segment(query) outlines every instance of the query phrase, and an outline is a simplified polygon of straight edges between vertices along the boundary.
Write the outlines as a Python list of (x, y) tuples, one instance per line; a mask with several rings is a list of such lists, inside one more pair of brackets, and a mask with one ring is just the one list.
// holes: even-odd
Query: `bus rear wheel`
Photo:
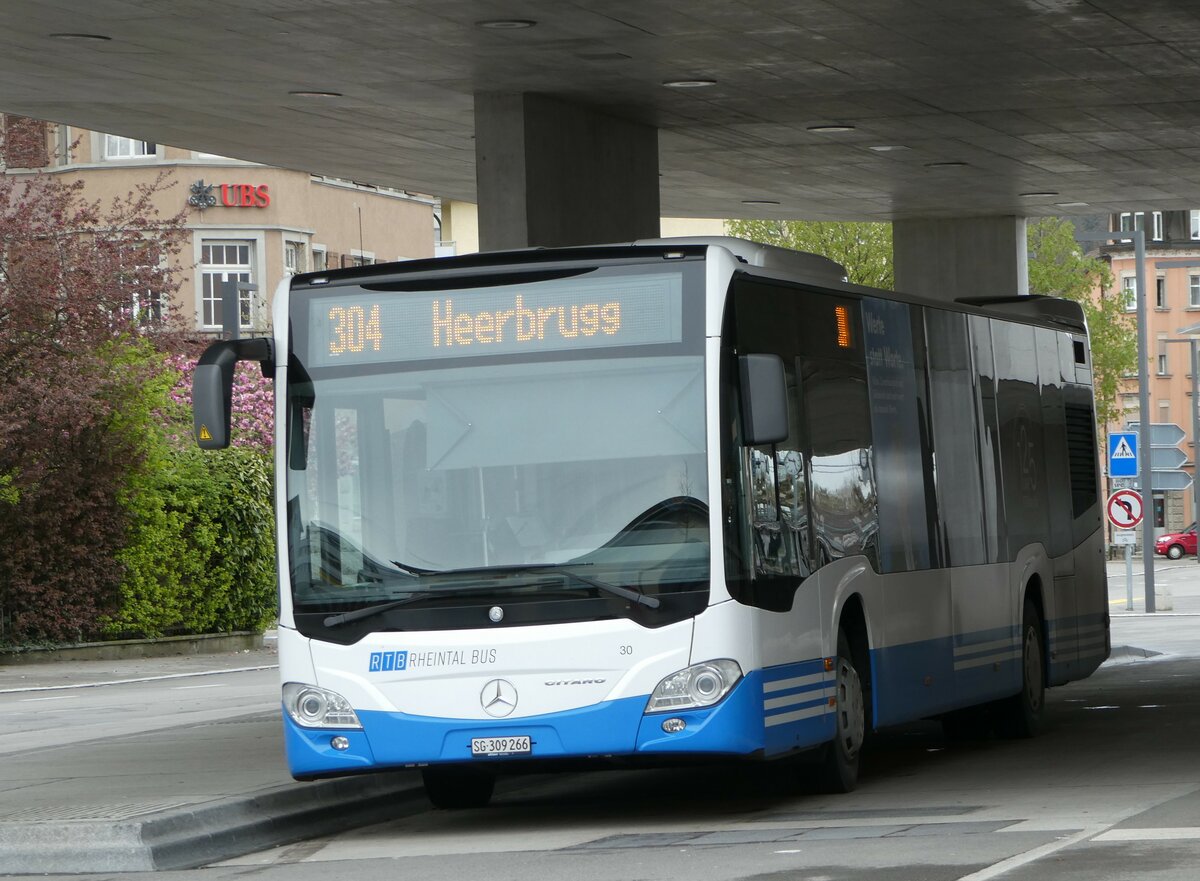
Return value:
[(427, 796), (435, 808), (444, 809), (463, 809), (484, 807), (490, 802), (494, 789), (495, 778), (493, 774), (478, 769), (457, 767), (428, 767), (421, 770)]
[(824, 746), (820, 762), (819, 782), (824, 791), (838, 793), (850, 792), (856, 788), (862, 747), (866, 731), (866, 707), (862, 680), (854, 665), (850, 644), (843, 630), (838, 637), (835, 686), (836, 700), (836, 732), (834, 740)]
[(1007, 736), (1015, 738), (1030, 738), (1040, 734), (1044, 726), (1045, 686), (1044, 661), (1044, 632), (1041, 616), (1035, 603), (1028, 599), (1024, 602), (1022, 629), (1022, 680), (1020, 692), (1002, 703), (1002, 730)]

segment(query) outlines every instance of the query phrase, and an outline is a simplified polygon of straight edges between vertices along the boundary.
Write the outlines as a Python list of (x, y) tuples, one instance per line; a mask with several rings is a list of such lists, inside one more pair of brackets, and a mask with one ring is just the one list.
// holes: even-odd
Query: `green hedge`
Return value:
[(175, 450), (162, 468), (139, 475), (129, 503), (135, 518), (128, 545), (120, 555), (125, 568), (119, 612), (103, 623), (103, 633), (115, 637), (154, 637), (169, 633), (206, 633), (264, 629), (277, 613), (271, 463), (268, 454), (249, 448), (233, 448), (223, 451)]
[(170, 436), (189, 415), (170, 403), (169, 392), (179, 374), (166, 370), (156, 382), (147, 384), (141, 409), (132, 408), (124, 415), (131, 421), (144, 420), (146, 447), (145, 466), (137, 470), (122, 501), (132, 520), (127, 543), (117, 559), (124, 569), (117, 612), (101, 622), (104, 636), (126, 638), (264, 629), (277, 613), (271, 455), (263, 449), (242, 446), (214, 452), (196, 449), (188, 435)]

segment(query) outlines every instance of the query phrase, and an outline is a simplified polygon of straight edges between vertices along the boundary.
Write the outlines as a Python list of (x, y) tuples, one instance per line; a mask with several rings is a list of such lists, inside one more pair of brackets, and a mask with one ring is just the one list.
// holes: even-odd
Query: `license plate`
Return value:
[(522, 754), (527, 754), (531, 752), (531, 737), (527, 735), (518, 735), (516, 736), (484, 737), (471, 739), (471, 751), (473, 756), (492, 756)]

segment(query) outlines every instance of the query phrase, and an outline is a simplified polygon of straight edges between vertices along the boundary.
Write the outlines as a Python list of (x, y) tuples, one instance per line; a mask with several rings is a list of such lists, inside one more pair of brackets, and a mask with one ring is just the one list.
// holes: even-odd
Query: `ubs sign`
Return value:
[[(188, 205), (201, 209), (215, 207), (219, 204), (225, 207), (236, 208), (264, 208), (270, 206), (270, 197), (268, 185), (239, 184), (207, 184), (202, 179), (193, 183), (190, 188), (191, 194), (187, 200)], [(213, 190), (219, 190), (219, 197)]]

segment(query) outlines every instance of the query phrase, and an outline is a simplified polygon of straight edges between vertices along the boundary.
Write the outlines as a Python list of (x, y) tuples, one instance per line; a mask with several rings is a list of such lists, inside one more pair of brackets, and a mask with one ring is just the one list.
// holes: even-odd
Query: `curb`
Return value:
[(426, 809), (420, 777), (414, 770), (287, 785), (258, 795), (218, 800), (132, 819), (102, 819), (43, 821), (0, 821), (0, 874), (54, 874), (150, 871), (193, 868), (317, 836), (386, 821), (408, 810)]
[(262, 648), (265, 638), (262, 632), (234, 632), (230, 633), (167, 637), (156, 639), (121, 640), (45, 648), (0, 649), (0, 665), (33, 664), (87, 660), (120, 660), (188, 655), (216, 654)]
[(1113, 646), (1105, 663), (1118, 663), (1161, 656), (1162, 652), (1125, 645)]

